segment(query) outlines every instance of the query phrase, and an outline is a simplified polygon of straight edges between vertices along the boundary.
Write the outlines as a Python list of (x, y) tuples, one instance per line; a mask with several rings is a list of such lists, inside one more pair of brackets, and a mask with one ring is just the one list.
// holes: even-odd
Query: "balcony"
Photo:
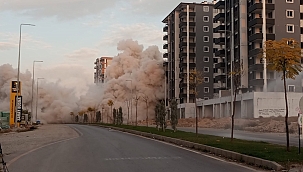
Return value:
[(215, 68), (220, 69), (221, 68), (225, 68), (225, 62), (221, 62), (216, 64), (215, 63)]
[[(180, 32), (179, 37), (179, 38), (183, 37), (187, 37), (187, 32)], [(189, 32), (189, 36), (191, 37), (195, 37), (196, 35), (196, 33), (194, 32)]]
[(224, 57), (225, 55), (225, 49), (222, 49), (215, 52), (215, 57)]
[[(180, 98), (186, 98), (187, 96), (187, 94), (179, 94)], [(195, 94), (189, 94), (190, 99), (191, 98), (195, 98)]]
[(168, 53), (164, 53), (163, 56), (163, 58), (168, 58)]
[[(184, 16), (187, 16), (187, 12), (181, 12), (179, 15), (180, 18)], [(196, 16), (196, 13), (194, 12), (189, 12), (189, 16)]]
[[(192, 59), (196, 57), (196, 53), (189, 53), (189, 58)], [(185, 52), (181, 53), (180, 54), (180, 58), (187, 58), (187, 53), (183, 53)]]
[(249, 53), (249, 57), (256, 56), (260, 54), (261, 52), (261, 48), (255, 48), (257, 49), (250, 50)]
[(224, 34), (225, 30), (225, 25), (220, 25), (215, 28), (213, 30), (214, 33), (218, 33), (223, 32)]
[(264, 69), (264, 65), (262, 64), (254, 64), (249, 66), (249, 71), (262, 71)]
[[(262, 41), (263, 37), (263, 34), (261, 33), (257, 33), (255, 34), (254, 34), (250, 36), (249, 37), (249, 42), (250, 42), (259, 41), (257, 40)], [(266, 34), (266, 40), (275, 40), (275, 34)]]
[[(263, 23), (263, 18), (257, 18), (253, 19), (250, 21), (249, 22), (249, 27), (262, 27)], [(272, 19), (268, 18), (267, 20), (266, 18), (266, 23), (267, 27), (275, 25), (275, 19)]]
[(163, 32), (168, 32), (168, 26), (167, 25), (163, 27)]
[[(186, 63), (181, 63), (179, 64), (179, 68), (186, 68), (187, 67), (187, 63), (185, 62)], [(189, 64), (189, 68), (195, 68), (196, 67), (196, 63), (190, 62)]]
[(217, 45), (224, 45), (225, 43), (225, 38), (223, 37), (219, 37), (221, 38), (214, 38), (214, 43)]
[[(248, 10), (250, 14), (251, 13), (261, 13), (263, 8), (263, 3), (256, 3), (252, 5), (251, 5)], [(269, 12), (274, 10), (275, 9), (275, 5), (273, 4), (266, 4), (266, 11)]]
[(216, 21), (222, 21), (222, 23), (225, 19), (225, 14), (223, 13), (218, 13), (214, 18), (213, 20)]
[(168, 40), (168, 35), (164, 35), (163, 38), (164, 41)]
[(218, 81), (222, 81), (226, 79), (226, 75), (220, 74), (222, 75), (219, 75), (215, 76), (215, 81), (217, 82)]
[(214, 5), (214, 9), (224, 9), (225, 7), (225, 2), (220, 0)]
[[(180, 22), (179, 26), (180, 28), (184, 26), (187, 26), (187, 22)], [(196, 26), (196, 23), (193, 21), (189, 21), (189, 26)]]
[(220, 90), (226, 90), (226, 88), (224, 87), (220, 87), (218, 88), (214, 88), (214, 93), (219, 93)]
[[(182, 42), (179, 44), (179, 48), (186, 47), (187, 47), (187, 42)], [(196, 45), (196, 43), (189, 43), (189, 46), (190, 48), (194, 48)]]
[(168, 44), (164, 44), (163, 47), (163, 49), (168, 49)]
[(180, 73), (179, 76), (179, 78), (185, 78), (186, 77), (186, 73)]
[(252, 86), (263, 86), (264, 84), (264, 79), (251, 79), (253, 80), (249, 80), (249, 85)]

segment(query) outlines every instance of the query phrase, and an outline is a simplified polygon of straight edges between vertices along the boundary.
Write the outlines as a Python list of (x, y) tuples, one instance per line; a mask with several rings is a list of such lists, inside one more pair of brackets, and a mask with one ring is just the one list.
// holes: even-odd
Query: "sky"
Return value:
[(136, 40), (146, 48), (152, 45), (157, 45), (162, 53), (162, 47), (163, 43), (162, 36), (165, 34), (161, 31), (164, 25), (161, 21), (182, 1), (172, 0), (0, 0), (0, 65), (5, 64), (10, 64), (17, 69), (18, 55), (19, 27), (21, 23), (26, 23), (37, 25), (35, 26), (22, 26), (21, 57), (21, 63), (20, 68), (21, 72), (32, 71), (32, 65), (34, 60), (42, 60), (44, 63), (36, 63), (35, 74), (36, 77), (43, 77), (50, 81), (62, 82), (63, 85), (70, 86), (78, 86), (80, 92), (85, 90), (85, 85), (93, 83), (94, 63), (95, 59), (102, 56), (113, 56), (118, 55), (117, 44), (120, 40), (127, 39), (131, 39)]

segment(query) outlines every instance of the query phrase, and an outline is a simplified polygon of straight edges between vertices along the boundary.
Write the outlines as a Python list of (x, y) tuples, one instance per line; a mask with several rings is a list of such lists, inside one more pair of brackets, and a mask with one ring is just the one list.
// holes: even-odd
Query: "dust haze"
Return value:
[[(103, 112), (109, 116), (113, 116), (110, 113), (110, 108), (107, 104), (108, 100), (112, 100), (114, 103), (113, 108), (123, 107), (124, 121), (126, 121), (127, 111), (126, 101), (132, 99), (133, 104), (132, 109), (133, 113), (129, 116), (131, 121), (135, 121), (135, 98), (139, 98), (138, 103), (138, 120), (142, 120), (146, 118), (146, 108), (148, 107), (149, 111), (149, 118), (154, 118), (154, 107), (158, 99), (164, 98), (164, 75), (162, 55), (157, 46), (151, 46), (146, 49), (136, 41), (130, 39), (120, 41), (117, 46), (118, 53), (113, 59), (112, 63), (107, 69), (105, 83), (101, 84), (87, 83), (88, 91), (80, 96), (76, 89), (63, 85), (58, 82), (47, 81), (47, 77), (39, 82), (38, 119), (45, 123), (71, 122), (70, 111), (77, 115), (79, 111), (85, 111), (90, 107), (100, 111), (104, 108)], [(11, 64), (4, 64), (0, 66), (0, 111), (9, 111), (9, 105), (11, 81), (17, 80), (17, 69), (13, 68)], [(20, 80), (22, 83), (23, 109), (31, 111), (31, 100), (32, 74), (29, 70), (24, 73), (20, 73)], [(34, 110), (33, 115), (35, 115), (36, 93), (36, 85), (34, 85)], [(143, 97), (148, 100), (147, 107)], [(93, 68), (93, 60), (92, 65)]]

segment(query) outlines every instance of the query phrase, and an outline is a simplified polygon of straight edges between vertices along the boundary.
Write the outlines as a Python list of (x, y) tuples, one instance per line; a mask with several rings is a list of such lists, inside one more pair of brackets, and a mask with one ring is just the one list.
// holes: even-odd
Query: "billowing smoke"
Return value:
[[(114, 57), (112, 62), (106, 71), (106, 83), (97, 85), (91, 83), (87, 83), (89, 88), (87, 92), (79, 97), (75, 89), (63, 86), (58, 82), (49, 82), (47, 79), (39, 81), (38, 119), (40, 119), (44, 122), (67, 122), (71, 121), (71, 117), (70, 112), (74, 112), (75, 116), (80, 111), (85, 111), (90, 107), (102, 111), (110, 116), (109, 111), (108, 101), (112, 100), (114, 104), (113, 108), (123, 107), (124, 118), (126, 118), (127, 110), (126, 101), (132, 99), (132, 116), (131, 120), (134, 121), (136, 109), (135, 104), (137, 98), (137, 104), (138, 120), (146, 119), (146, 109), (148, 106), (150, 119), (154, 117), (154, 107), (158, 99), (164, 98), (164, 71), (162, 66), (163, 62), (161, 54), (156, 46), (151, 46), (144, 50), (143, 45), (139, 45), (137, 41), (129, 40), (120, 41), (117, 48), (120, 53)], [(9, 104), (11, 81), (16, 80), (17, 70), (8, 64), (0, 65), (0, 111), (9, 111)], [(20, 79), (22, 83), (23, 108), (30, 111), (31, 109), (31, 90), (32, 82), (31, 73), (27, 71), (20, 74)], [(34, 108), (36, 97), (36, 86), (34, 92)], [(35, 107), (33, 114), (35, 117)]]

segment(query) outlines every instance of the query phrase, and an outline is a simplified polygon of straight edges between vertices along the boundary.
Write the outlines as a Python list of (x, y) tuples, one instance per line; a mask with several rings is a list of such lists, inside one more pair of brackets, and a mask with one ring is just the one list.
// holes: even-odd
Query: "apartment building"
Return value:
[[(166, 41), (162, 48), (168, 51), (164, 53), (163, 58), (167, 58), (167, 73), (167, 85), (166, 94), (168, 100), (175, 99), (185, 108), (186, 104), (193, 104), (196, 97), (209, 99), (213, 97), (213, 21), (213, 4), (205, 2), (203, 3), (180, 3), (162, 22), (166, 24), (163, 29), (164, 35), (162, 40)], [(204, 82), (196, 88), (198, 95), (196, 96), (189, 83), (189, 73), (192, 69), (202, 73)]]
[[(218, 0), (213, 7), (219, 11), (214, 17), (214, 21), (220, 24), (214, 28), (214, 33), (220, 34), (220, 39), (214, 42), (221, 45), (215, 52), (216, 57), (219, 57), (219, 62), (215, 66), (218, 70), (216, 71), (218, 76), (222, 74), (222, 77), (217, 77), (219, 83), (227, 83), (225, 88), (230, 89), (231, 87), (231, 80), (223, 75), (229, 74), (234, 65), (242, 65), (244, 70), (244, 74), (241, 79), (241, 86), (242, 92), (253, 91), (259, 91), (278, 92), (283, 91), (283, 86), (281, 82), (281, 74), (266, 69), (266, 65), (262, 57), (258, 56), (265, 40), (279, 40), (283, 38), (292, 38), (302, 43), (303, 23), (302, 21), (303, 17), (303, 1), (295, 0)], [(296, 80), (288, 80), (288, 87), (289, 91), (298, 92), (302, 92), (302, 85), (301, 76), (297, 76)], [(224, 89), (224, 84), (222, 84), (220, 89)]]
[(95, 65), (94, 70), (95, 68), (94, 77), (94, 83), (104, 83), (104, 81), (106, 77), (105, 75), (106, 69), (110, 64), (113, 58), (111, 57), (100, 57), (102, 58), (97, 58), (95, 62), (94, 63)]

